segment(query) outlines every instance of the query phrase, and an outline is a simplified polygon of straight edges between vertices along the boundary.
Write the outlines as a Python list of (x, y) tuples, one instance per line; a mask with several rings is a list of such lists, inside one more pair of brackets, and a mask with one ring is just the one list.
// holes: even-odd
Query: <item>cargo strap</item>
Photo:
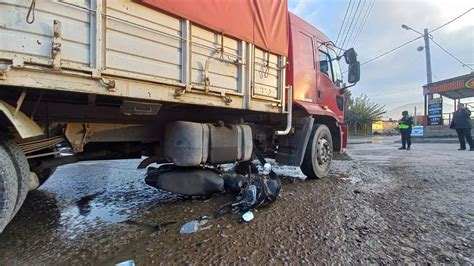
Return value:
[(221, 34), (221, 43), (220, 54), (220, 58), (218, 58), (222, 61), (224, 61), (224, 31), (222, 30), (220, 34)]

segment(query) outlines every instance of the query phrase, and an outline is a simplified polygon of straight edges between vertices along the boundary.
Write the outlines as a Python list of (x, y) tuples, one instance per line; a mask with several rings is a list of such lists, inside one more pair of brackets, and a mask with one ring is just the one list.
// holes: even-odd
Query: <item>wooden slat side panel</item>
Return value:
[[(90, 22), (89, 11), (70, 7), (51, 0), (37, 1), (35, 11), (35, 20), (31, 25), (26, 22), (28, 10), (31, 4), (29, 0), (1, 0), (0, 17), (2, 20), (0, 51), (18, 53), (28, 61), (31, 57), (51, 58), (51, 54), (53, 27), (53, 21), (57, 20), (61, 22), (61, 35), (62, 39), (61, 50), (61, 60), (67, 62), (74, 63), (85, 66), (90, 65), (90, 60), (89, 56), (90, 50)], [(90, 0), (68, 0), (67, 2), (72, 2), (80, 6), (88, 7), (90, 6)]]
[(110, 70), (126, 73), (135, 73), (172, 82), (179, 82), (182, 74), (181, 62), (183, 42), (181, 38), (181, 22), (180, 20), (129, 1), (107, 1), (106, 38), (106, 45), (105, 56), (106, 68), (104, 73)]
[[(240, 88), (242, 80), (241, 73), (239, 70), (242, 66), (232, 62), (242, 56), (239, 51), (240, 47), (238, 41), (234, 39), (226, 37), (222, 38), (220, 34), (212, 32), (202, 28), (192, 25), (191, 33), (191, 48), (192, 52), (191, 57), (191, 65), (192, 69), (191, 74), (191, 80), (193, 84), (200, 86), (205, 86), (206, 62), (208, 65), (208, 76), (210, 84), (210, 88), (238, 92)], [(222, 46), (224, 49), (224, 55), (221, 54)], [(223, 45), (220, 43), (224, 40)]]
[(254, 61), (254, 79), (253, 94), (260, 96), (269, 97), (273, 99), (277, 99), (281, 98), (282, 90), (281, 82), (282, 70), (279, 66), (279, 58), (277, 55), (269, 53), (258, 48), (255, 48)]

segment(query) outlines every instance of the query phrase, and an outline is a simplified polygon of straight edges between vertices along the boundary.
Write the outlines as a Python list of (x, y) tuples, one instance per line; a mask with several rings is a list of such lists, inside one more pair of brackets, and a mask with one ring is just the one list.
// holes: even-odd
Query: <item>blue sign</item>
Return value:
[(424, 135), (424, 127), (422, 126), (416, 126), (412, 127), (412, 129), (411, 136), (414, 137), (423, 137)]
[(443, 123), (442, 115), (443, 111), (443, 105), (442, 98), (433, 98), (435, 99), (430, 99), (428, 103), (428, 125), (442, 125)]

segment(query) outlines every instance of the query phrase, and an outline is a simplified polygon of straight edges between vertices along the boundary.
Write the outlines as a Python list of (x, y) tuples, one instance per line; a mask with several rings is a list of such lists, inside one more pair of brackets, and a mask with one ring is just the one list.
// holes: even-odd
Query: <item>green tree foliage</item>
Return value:
[(386, 113), (385, 106), (372, 102), (367, 95), (363, 94), (353, 99), (350, 91), (346, 90), (345, 93), (346, 101), (345, 120), (348, 125), (354, 128), (355, 133), (358, 134), (358, 129), (362, 126), (371, 124), (373, 120), (380, 119), (383, 114)]
[(345, 101), (345, 105), (346, 107), (351, 105), (353, 104), (353, 100), (352, 93), (351, 91), (346, 89), (344, 92)]

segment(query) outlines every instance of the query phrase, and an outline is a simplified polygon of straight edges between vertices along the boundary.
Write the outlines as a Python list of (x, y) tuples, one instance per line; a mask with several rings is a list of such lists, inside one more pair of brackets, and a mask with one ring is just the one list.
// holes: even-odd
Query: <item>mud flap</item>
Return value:
[(300, 166), (302, 162), (304, 157), (304, 153), (309, 140), (314, 123), (314, 118), (310, 116), (309, 117), (299, 118), (293, 120), (293, 130), (287, 135), (278, 137), (280, 145), (275, 159), (278, 163), (291, 166)]
[(1, 100), (0, 101), (0, 111), (4, 113), (5, 115), (13, 125), (22, 139), (44, 135), (43, 130), (39, 127), (37, 123), (32, 120), (22, 112), (16, 109), (12, 106)]

